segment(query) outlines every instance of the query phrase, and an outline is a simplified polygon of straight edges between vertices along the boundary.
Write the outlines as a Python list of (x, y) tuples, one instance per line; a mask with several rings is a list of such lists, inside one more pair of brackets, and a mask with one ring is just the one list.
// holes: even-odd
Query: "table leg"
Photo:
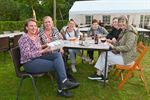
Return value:
[(106, 76), (107, 72), (107, 63), (108, 51), (106, 51), (105, 61), (105, 65), (104, 76), (104, 86), (105, 88), (106, 80), (107, 74)]

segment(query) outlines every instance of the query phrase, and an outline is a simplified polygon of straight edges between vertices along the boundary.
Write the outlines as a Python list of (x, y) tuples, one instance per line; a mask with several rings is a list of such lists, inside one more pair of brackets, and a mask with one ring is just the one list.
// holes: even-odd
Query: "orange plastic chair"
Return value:
[[(130, 65), (115, 65), (116, 71), (115, 69), (115, 74), (118, 74), (118, 72), (121, 77), (121, 81), (118, 86), (119, 89), (122, 89), (125, 84), (130, 77), (133, 76), (133, 75), (135, 71), (139, 71), (139, 75), (141, 80), (143, 81), (144, 85), (145, 88), (148, 93), (149, 93), (149, 92), (148, 88), (147, 83), (144, 76), (144, 70), (143, 72), (144, 68), (143, 69), (141, 65), (140, 67), (140, 64), (142, 60), (144, 57), (144, 56), (148, 50), (148, 48), (144, 46), (142, 42), (140, 42), (137, 47), (137, 52), (139, 53), (137, 59), (136, 59), (134, 64)], [(123, 72), (128, 71), (125, 73)]]

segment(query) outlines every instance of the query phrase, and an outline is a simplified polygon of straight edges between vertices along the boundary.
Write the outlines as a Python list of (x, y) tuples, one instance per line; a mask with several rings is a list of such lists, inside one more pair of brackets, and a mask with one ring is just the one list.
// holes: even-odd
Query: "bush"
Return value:
[(57, 20), (57, 27), (60, 31), (62, 27), (67, 25), (68, 20)]
[[(4, 31), (12, 31), (13, 33), (14, 30), (18, 30), (23, 31), (25, 21), (0, 21), (0, 33), (2, 33)], [(67, 20), (63, 21), (61, 20), (57, 20), (57, 28), (60, 30), (63, 26), (67, 24)], [(38, 21), (38, 25), (40, 26), (42, 22), (43, 21)]]
[(24, 21), (0, 21), (0, 32), (4, 31), (8, 31), (21, 30), (22, 32), (23, 29)]

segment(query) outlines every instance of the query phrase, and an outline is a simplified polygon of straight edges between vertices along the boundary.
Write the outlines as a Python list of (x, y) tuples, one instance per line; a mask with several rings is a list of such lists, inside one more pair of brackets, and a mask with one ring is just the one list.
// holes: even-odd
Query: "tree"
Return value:
[(8, 21), (9, 20), (19, 20), (19, 4), (15, 2), (12, 0), (0, 0), (0, 18), (1, 22), (3, 20), (7, 21), (6, 20)]
[(32, 17), (36, 19), (36, 13), (35, 9), (37, 6), (38, 4), (39, 6), (39, 0), (14, 0), (23, 4), (24, 4), (32, 9)]

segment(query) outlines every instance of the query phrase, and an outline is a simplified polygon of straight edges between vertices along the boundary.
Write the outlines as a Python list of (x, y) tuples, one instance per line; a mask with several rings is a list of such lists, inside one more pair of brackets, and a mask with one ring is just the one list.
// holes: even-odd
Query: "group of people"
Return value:
[(44, 73), (52, 71), (55, 71), (56, 73), (57, 78), (58, 90), (57, 91), (59, 96), (67, 97), (71, 97), (72, 95), (72, 93), (67, 91), (67, 90), (75, 88), (79, 86), (79, 84), (78, 82), (74, 82), (69, 80), (66, 74), (66, 71), (63, 59), (62, 57), (63, 49), (57, 50), (51, 50), (46, 44), (56, 40), (64, 38), (62, 36), (57, 29), (53, 26), (53, 22), (51, 17), (49, 16), (47, 16), (43, 18), (43, 24), (39, 30), (38, 29), (36, 20), (32, 18), (28, 19), (25, 24), (24, 29), (25, 34), (22, 35), (18, 42), (19, 43), (21, 58), (21, 64), (23, 64), (23, 66), (26, 72), (31, 73)]
[[(60, 39), (69, 40), (73, 38), (74, 38), (78, 40), (80, 37), (80, 32), (76, 25), (75, 21), (73, 19), (69, 20), (67, 26), (63, 27), (59, 33), (58, 28), (54, 27), (52, 18), (49, 16), (45, 16), (43, 19), (43, 23), (39, 29), (38, 29), (36, 20), (32, 18), (28, 19), (25, 24), (24, 29), (25, 34), (19, 39), (18, 43), (19, 43), (21, 58), (21, 63), (22, 63), (25, 70), (29, 73), (42, 73), (51, 71), (55, 71), (56, 72), (58, 88), (57, 92), (59, 96), (67, 97), (71, 97), (72, 93), (68, 91), (67, 90), (75, 88), (79, 86), (79, 82), (70, 81), (66, 73), (66, 68), (62, 56), (64, 52), (63, 47), (58, 50), (53, 50), (46, 45), (48, 43), (52, 42), (56, 40), (62, 40)], [(97, 20), (95, 18), (92, 22), (91, 28), (88, 32), (88, 36), (93, 36), (97, 34), (98, 36), (103, 35), (105, 35), (108, 43), (110, 47), (110, 51), (108, 53), (108, 61), (107, 70), (110, 65), (119, 64), (124, 64), (126, 65), (133, 64), (136, 56), (137, 34), (136, 30), (130, 25), (128, 25), (128, 20), (126, 16), (119, 16), (121, 17), (117, 17), (113, 18), (112, 25), (112, 31), (109, 33), (105, 28), (98, 25), (99, 24)], [(101, 52), (99, 57), (95, 65), (96, 71), (97, 72), (88, 77), (91, 80), (103, 80), (104, 78), (105, 54), (104, 52)], [(78, 55), (83, 59), (87, 58), (81, 54), (80, 50), (73, 49), (69, 49), (66, 51), (68, 51), (70, 55), (70, 59), (71, 67), (73, 72), (77, 72), (77, 70), (75, 66), (75, 61), (76, 55)], [(90, 60), (93, 64), (94, 60), (94, 55), (93, 50), (88, 50), (87, 52)]]
[[(109, 66), (117, 64), (126, 65), (130, 65), (134, 64), (134, 60), (135, 60), (137, 54), (136, 53), (136, 49), (138, 37), (138, 33), (135, 28), (131, 25), (128, 24), (128, 18), (125, 16), (119, 16), (121, 17), (116, 18), (118, 17), (113, 18), (112, 25), (112, 30), (106, 37), (108, 44), (110, 47), (110, 51), (108, 51), (107, 68), (107, 70), (108, 71)], [(99, 57), (95, 65), (96, 71), (96, 73), (93, 73), (91, 76), (87, 77), (91, 80), (97, 80), (104, 81), (105, 62), (105, 60), (106, 52), (101, 52)], [(106, 82), (108, 79), (107, 75), (106, 76)]]

